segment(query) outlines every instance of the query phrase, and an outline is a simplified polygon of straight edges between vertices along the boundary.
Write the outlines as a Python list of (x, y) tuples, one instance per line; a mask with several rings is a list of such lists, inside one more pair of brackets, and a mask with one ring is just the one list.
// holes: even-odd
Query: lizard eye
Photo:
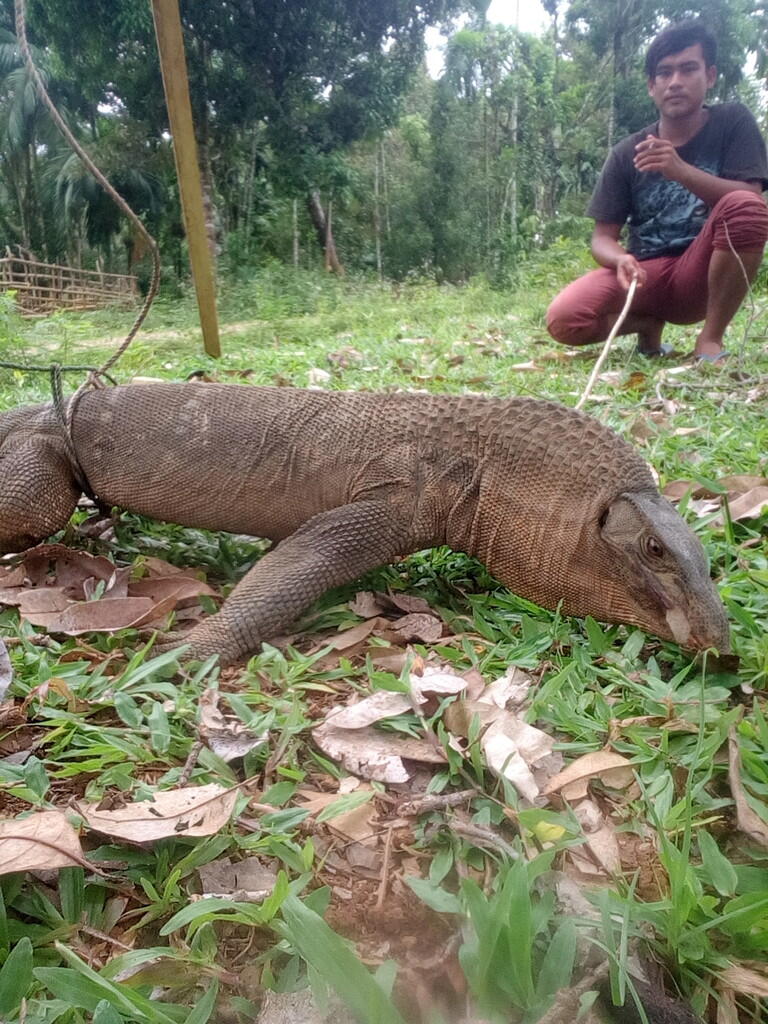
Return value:
[(659, 559), (663, 557), (665, 553), (665, 548), (655, 536), (649, 536), (646, 540), (644, 545), (646, 553), (654, 559)]

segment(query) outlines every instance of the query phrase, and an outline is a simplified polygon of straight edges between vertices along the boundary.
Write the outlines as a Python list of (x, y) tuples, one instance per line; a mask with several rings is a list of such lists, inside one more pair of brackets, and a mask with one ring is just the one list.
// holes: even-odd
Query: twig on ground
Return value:
[(404, 817), (416, 816), (422, 813), (461, 805), (479, 795), (477, 789), (469, 789), (461, 791), (443, 794), (426, 795), (423, 797), (407, 801), (400, 805), (397, 809), (397, 813)]
[(491, 829), (470, 823), (463, 823), (452, 819), (448, 825), (450, 830), (463, 837), (472, 840), (477, 846), (494, 848), (498, 850), (511, 859), (520, 859), (520, 853), (505, 840)]
[(204, 745), (202, 739), (198, 738), (193, 744), (178, 780), (177, 788), (184, 788), (187, 784), (189, 780), (200, 753)]
[(381, 871), (376, 903), (376, 909), (381, 910), (384, 904), (389, 884), (389, 873), (391, 858), (391, 853), (394, 829), (391, 825), (387, 830)]

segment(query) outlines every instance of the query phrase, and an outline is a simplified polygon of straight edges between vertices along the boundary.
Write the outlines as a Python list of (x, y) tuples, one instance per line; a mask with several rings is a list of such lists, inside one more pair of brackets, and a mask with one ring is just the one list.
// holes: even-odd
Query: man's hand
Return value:
[(681, 159), (677, 151), (670, 141), (649, 134), (647, 138), (635, 146), (634, 167), (641, 172), (656, 172), (660, 173), (669, 180), (682, 181), (691, 166)]
[(633, 255), (629, 254), (624, 248), (619, 241), (622, 225), (608, 222), (597, 222), (593, 232), (591, 246), (592, 253), (596, 261), (604, 267), (615, 270), (618, 281), (624, 289), (629, 289), (633, 279), (637, 280), (638, 287), (642, 286), (647, 278), (647, 272)]
[(642, 287), (646, 280), (647, 276), (646, 271), (633, 255), (626, 253), (616, 261), (615, 267), (617, 278), (621, 286), (628, 290), (633, 279), (637, 279), (638, 287)]

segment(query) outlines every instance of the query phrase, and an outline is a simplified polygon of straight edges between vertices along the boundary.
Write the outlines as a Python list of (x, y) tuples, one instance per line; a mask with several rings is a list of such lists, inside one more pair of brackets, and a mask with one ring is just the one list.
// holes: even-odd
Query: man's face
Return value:
[(675, 119), (689, 116), (701, 108), (707, 92), (714, 84), (717, 72), (714, 65), (707, 67), (700, 42), (661, 59), (657, 64), (654, 77), (648, 80), (648, 91), (658, 109), (666, 118)]

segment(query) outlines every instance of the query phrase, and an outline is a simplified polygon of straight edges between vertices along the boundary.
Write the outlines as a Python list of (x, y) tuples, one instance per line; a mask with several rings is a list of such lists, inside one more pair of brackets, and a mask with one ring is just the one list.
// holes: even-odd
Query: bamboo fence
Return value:
[(27, 257), (9, 254), (0, 259), (0, 292), (10, 290), (16, 293), (15, 300), (21, 313), (27, 315), (45, 314), (59, 309), (82, 310), (94, 309), (113, 304), (132, 305), (138, 298), (137, 279), (133, 276), (78, 269), (61, 265), (43, 263)]

